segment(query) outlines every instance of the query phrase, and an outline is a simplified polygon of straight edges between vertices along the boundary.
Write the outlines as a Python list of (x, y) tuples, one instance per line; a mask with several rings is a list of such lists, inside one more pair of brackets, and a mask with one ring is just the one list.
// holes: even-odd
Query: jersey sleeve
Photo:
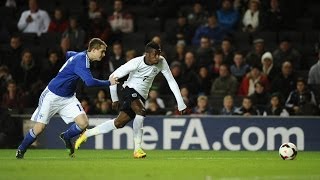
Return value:
[(177, 83), (176, 82), (171, 72), (167, 62), (164, 58), (163, 61), (163, 63), (161, 73), (162, 71), (162, 73), (166, 79), (168, 83), (170, 88), (174, 95), (178, 105), (178, 110), (181, 111), (185, 109), (186, 109), (187, 106), (185, 104), (181, 95), (180, 90)]
[(138, 67), (139, 61), (138, 59), (133, 59), (131, 60), (126, 63), (122, 65), (111, 74), (110, 76), (113, 76), (120, 79), (121, 78), (125, 76), (136, 69)]
[(74, 58), (79, 58), (75, 64), (74, 72), (85, 82), (86, 86), (110, 86), (111, 83), (107, 80), (101, 80), (93, 78), (93, 77), (89, 68), (87, 68), (86, 63), (86, 56), (77, 56)]

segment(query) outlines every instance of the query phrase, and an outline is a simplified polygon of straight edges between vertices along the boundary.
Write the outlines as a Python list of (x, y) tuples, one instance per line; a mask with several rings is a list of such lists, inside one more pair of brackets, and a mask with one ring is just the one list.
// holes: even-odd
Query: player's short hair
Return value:
[(145, 47), (145, 52), (148, 53), (152, 50), (154, 49), (155, 50), (160, 54), (161, 52), (161, 48), (159, 44), (153, 41), (150, 41)]
[(99, 38), (92, 38), (89, 43), (87, 51), (89, 52), (93, 49), (99, 49), (102, 47), (100, 46), (104, 46), (107, 47), (106, 43), (102, 40)]

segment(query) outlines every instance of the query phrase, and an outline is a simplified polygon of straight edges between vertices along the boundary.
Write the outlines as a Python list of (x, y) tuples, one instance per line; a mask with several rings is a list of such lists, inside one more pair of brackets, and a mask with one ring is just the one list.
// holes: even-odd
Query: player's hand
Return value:
[(109, 77), (109, 80), (111, 84), (112, 85), (120, 83), (118, 82), (118, 78), (113, 76), (113, 75)]
[(112, 109), (118, 111), (119, 109), (119, 101), (116, 101), (112, 103)]

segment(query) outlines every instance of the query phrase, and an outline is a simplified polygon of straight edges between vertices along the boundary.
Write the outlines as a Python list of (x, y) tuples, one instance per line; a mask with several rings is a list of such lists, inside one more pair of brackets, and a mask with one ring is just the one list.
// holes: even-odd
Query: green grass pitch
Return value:
[(76, 157), (71, 159), (67, 155), (66, 150), (37, 150), (31, 149), (26, 154), (24, 160), (19, 160), (15, 159), (15, 150), (0, 150), (0, 179), (12, 180), (15, 179), (32, 180), (39, 179), (50, 180), (48, 179), (67, 180), (75, 179), (80, 180), (86, 179), (127, 180), (190, 180), (204, 180), (227, 179), (233, 180), (246, 179), (320, 179), (320, 152), (298, 152), (297, 159), (290, 161), (285, 161), (279, 158), (277, 151), (260, 151), (256, 152), (242, 151), (235, 152), (229, 151), (181, 151), (157, 150), (147, 151), (147, 159), (133, 159), (131, 150), (80, 150), (76, 152)]

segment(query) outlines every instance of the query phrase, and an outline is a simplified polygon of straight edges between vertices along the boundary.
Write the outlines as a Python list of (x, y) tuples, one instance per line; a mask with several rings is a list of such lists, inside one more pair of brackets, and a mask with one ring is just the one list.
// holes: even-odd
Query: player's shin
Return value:
[(136, 115), (134, 120), (133, 122), (133, 126), (134, 140), (135, 148), (134, 146), (135, 150), (142, 148), (141, 147), (142, 138), (143, 132), (143, 122), (145, 117), (140, 115)]
[(67, 140), (72, 138), (82, 133), (83, 132), (83, 128), (82, 130), (75, 122), (68, 130), (63, 133), (64, 135), (64, 139), (66, 139)]
[(89, 137), (101, 134), (107, 133), (115, 129), (117, 129), (114, 124), (115, 119), (113, 119), (108, 121), (107, 121), (91, 129), (89, 129), (86, 131), (85, 131), (84, 135), (87, 137)]
[(24, 139), (18, 148), (18, 150), (22, 151), (26, 151), (31, 144), (36, 140), (37, 136), (35, 134), (33, 129), (30, 129), (27, 134), (26, 134)]

